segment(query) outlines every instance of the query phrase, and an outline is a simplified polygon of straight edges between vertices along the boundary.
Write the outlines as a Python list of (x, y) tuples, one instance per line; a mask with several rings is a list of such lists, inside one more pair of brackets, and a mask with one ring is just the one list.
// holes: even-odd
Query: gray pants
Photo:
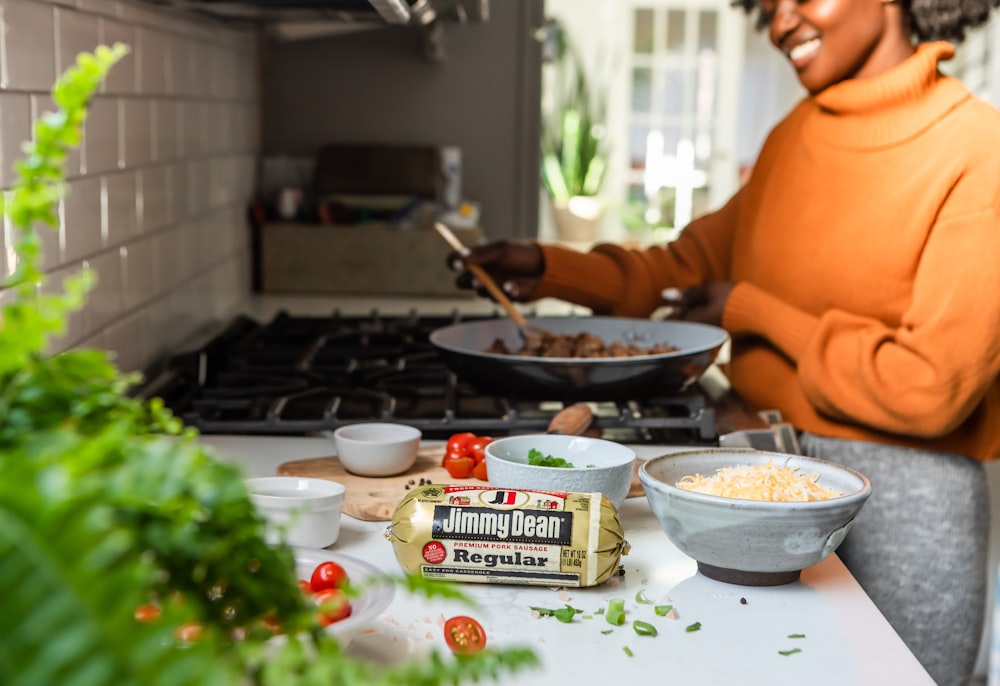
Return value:
[(874, 490), (837, 554), (910, 649), (939, 685), (967, 684), (973, 675), (982, 633), (987, 600), (989, 505), (988, 485), (982, 462), (955, 455), (915, 450), (893, 446), (825, 438), (806, 433), (799, 438), (803, 454), (844, 464), (868, 476)]

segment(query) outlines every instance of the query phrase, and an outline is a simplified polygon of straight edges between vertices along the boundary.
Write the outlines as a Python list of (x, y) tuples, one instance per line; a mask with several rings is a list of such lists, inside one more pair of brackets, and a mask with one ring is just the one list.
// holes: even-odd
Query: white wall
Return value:
[[(131, 54), (114, 68), (91, 106), (82, 148), (69, 158), (68, 194), (61, 204), (62, 225), (57, 232), (43, 227), (44, 265), (51, 289), (66, 275), (87, 266), (97, 271), (99, 282), (86, 307), (72, 317), (67, 334), (53, 346), (56, 350), (79, 344), (115, 351), (124, 370), (144, 369), (211, 322), (228, 319), (248, 295), (250, 261), (244, 208), (254, 186), (259, 104), (255, 37), (202, 20), (161, 13), (143, 5), (109, 0), (0, 0), (0, 186), (11, 187), (11, 166), (31, 133), (30, 122), (53, 105), (48, 93), (56, 77), (82, 51), (91, 51), (99, 44), (121, 42), (131, 46)], [(0, 274), (7, 276), (13, 269), (11, 226), (0, 229)]]

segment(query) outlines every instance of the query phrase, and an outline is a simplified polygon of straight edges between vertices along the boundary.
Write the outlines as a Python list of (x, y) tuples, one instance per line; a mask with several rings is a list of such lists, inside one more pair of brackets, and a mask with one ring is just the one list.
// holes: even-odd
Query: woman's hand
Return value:
[(733, 282), (711, 282), (691, 287), (682, 291), (675, 289), (666, 289), (663, 293), (664, 301), (675, 309), (671, 318), (718, 326), (722, 326), (722, 318), (728, 298), (734, 286)]
[(447, 258), (447, 264), (452, 270), (461, 272), (454, 282), (459, 289), (474, 289), (483, 297), (490, 297), (486, 290), (465, 267), (466, 263), (477, 264), (489, 274), (512, 300), (523, 300), (529, 297), (544, 272), (545, 267), (543, 254), (539, 246), (533, 243), (516, 243), (504, 241), (498, 241), (470, 249), (470, 254), (464, 257), (456, 252), (451, 252)]

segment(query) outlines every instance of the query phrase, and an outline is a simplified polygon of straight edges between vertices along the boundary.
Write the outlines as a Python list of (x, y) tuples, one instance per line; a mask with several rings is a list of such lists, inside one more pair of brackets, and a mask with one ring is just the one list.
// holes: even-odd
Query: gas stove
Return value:
[[(458, 314), (424, 316), (417, 314), (383, 316), (376, 311), (366, 315), (295, 316), (281, 311), (267, 322), (240, 315), (203, 346), (171, 357), (164, 370), (138, 391), (142, 397), (160, 397), (174, 414), (203, 434), (303, 435), (334, 430), (342, 425), (366, 421), (391, 421), (419, 427), (427, 439), (444, 438), (460, 430), (495, 436), (544, 431), (564, 405), (561, 401), (500, 397), (479, 390), (451, 373), (428, 338), (433, 331), (451, 324), (488, 318)], [(664, 396), (612, 402), (587, 402), (595, 419), (590, 429), (611, 440), (641, 444), (716, 444), (715, 412), (703, 396), (692, 390)]]

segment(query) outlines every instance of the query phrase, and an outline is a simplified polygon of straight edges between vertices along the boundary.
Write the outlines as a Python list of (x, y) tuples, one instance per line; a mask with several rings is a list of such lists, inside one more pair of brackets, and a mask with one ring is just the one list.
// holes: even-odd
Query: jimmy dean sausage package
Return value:
[(397, 506), (386, 536), (391, 541), (397, 561), (406, 572), (419, 572), (423, 577), (468, 582), (582, 587), (600, 584), (617, 572), (620, 557), (629, 550), (617, 511), (611, 503), (599, 493), (548, 492), (459, 485), (428, 485), (413, 489)]

